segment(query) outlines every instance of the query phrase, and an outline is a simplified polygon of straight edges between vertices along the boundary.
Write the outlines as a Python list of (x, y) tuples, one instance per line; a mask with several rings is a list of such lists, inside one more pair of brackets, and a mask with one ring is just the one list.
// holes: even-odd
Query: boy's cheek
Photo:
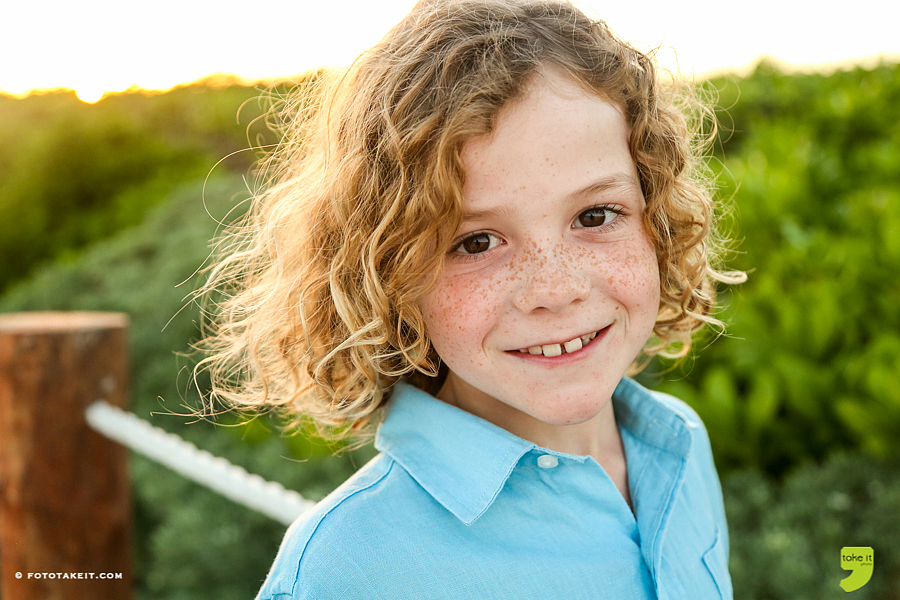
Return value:
[[(488, 316), (484, 313), (494, 313), (505, 289), (503, 283), (492, 277), (485, 277), (475, 274), (471, 276), (463, 275), (442, 278), (435, 287), (431, 295), (430, 304), (436, 313), (442, 313), (450, 320), (477, 320), (481, 317)], [(476, 309), (483, 314), (473, 313)]]
[(654, 248), (648, 241), (637, 241), (614, 252), (604, 253), (593, 260), (592, 271), (601, 280), (595, 283), (609, 290), (617, 297), (633, 298), (638, 300), (659, 294), (660, 280), (658, 263)]
[(474, 336), (489, 327), (492, 319), (496, 317), (498, 308), (492, 294), (497, 285), (487, 282), (479, 282), (461, 277), (455, 277), (440, 281), (422, 303), (423, 314), (433, 337), (456, 338), (464, 336)]

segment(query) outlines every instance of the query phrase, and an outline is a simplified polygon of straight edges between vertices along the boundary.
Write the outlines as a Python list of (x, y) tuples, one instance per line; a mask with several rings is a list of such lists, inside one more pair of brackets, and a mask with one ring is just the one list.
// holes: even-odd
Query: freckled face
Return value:
[(628, 127), (619, 107), (586, 92), (563, 75), (547, 69), (533, 79), (523, 97), (500, 111), (494, 133), (469, 140), (463, 147), (465, 216), (438, 282), (422, 303), (428, 334), (450, 373), (439, 397), (514, 432), (537, 424), (566, 425), (590, 421), (608, 404), (614, 388), (650, 336), (659, 306), (659, 275), (654, 249), (642, 222), (644, 200), (628, 145)]

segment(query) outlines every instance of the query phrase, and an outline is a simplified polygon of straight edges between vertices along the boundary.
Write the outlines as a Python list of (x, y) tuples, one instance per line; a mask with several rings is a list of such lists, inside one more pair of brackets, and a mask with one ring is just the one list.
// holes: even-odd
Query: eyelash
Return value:
[[(462, 237), (455, 241), (451, 247), (449, 254), (460, 260), (469, 261), (479, 260), (485, 258), (491, 248), (482, 252), (474, 253), (463, 253), (459, 252), (460, 248), (469, 240), (479, 236), (487, 235), (489, 236), (498, 237), (491, 233), (486, 231), (476, 231)], [(592, 229), (600, 231), (608, 231), (618, 226), (621, 221), (620, 217), (625, 215), (625, 211), (617, 206), (611, 205), (600, 205), (590, 207), (580, 212), (576, 218), (576, 223), (583, 214), (593, 211), (604, 211), (616, 215), (612, 220), (601, 225), (592, 227), (587, 226), (575, 227), (579, 229)]]

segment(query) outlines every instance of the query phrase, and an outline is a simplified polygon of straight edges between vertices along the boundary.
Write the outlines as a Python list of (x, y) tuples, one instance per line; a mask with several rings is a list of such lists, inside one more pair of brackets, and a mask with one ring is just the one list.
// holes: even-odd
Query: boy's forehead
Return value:
[(464, 195), (469, 212), (476, 212), (496, 194), (517, 195), (526, 191), (569, 195), (602, 191), (615, 187), (639, 187), (636, 171), (628, 143), (629, 129), (621, 109), (605, 99), (589, 93), (565, 75), (549, 73), (535, 80), (522, 96), (501, 109), (490, 133), (472, 138), (462, 145), (461, 154), (464, 170)]
[[(559, 116), (553, 127), (568, 124), (578, 126), (578, 115), (573, 115), (573, 108), (579, 104), (603, 105), (606, 110), (617, 112), (625, 123), (624, 112), (619, 104), (612, 101), (605, 95), (594, 92), (558, 67), (551, 64), (543, 66), (527, 79), (520, 93), (500, 108), (494, 118), (491, 131), (484, 134), (472, 137), (464, 142), (461, 151), (462, 161), (478, 159), (499, 137), (520, 134), (534, 129), (534, 118), (537, 112), (548, 111)], [(565, 117), (574, 117), (577, 121), (573, 123)], [(545, 133), (553, 133), (559, 130), (554, 129)]]

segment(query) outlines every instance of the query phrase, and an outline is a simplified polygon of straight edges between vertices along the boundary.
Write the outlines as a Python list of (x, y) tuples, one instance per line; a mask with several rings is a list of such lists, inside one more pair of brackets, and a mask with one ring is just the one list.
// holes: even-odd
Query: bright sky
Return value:
[[(75, 89), (84, 100), (96, 99), (105, 91), (121, 91), (133, 85), (161, 90), (216, 73), (232, 73), (248, 79), (292, 76), (318, 66), (345, 64), (374, 43), (411, 8), (415, 0), (269, 0), (260, 3), (198, 0), (46, 0), (42, 2), (2, 0), (3, 27), (0, 36), (0, 90), (19, 95), (33, 89), (64, 87)], [(687, 74), (745, 67), (764, 54), (791, 65), (806, 66), (883, 57), (900, 61), (900, 35), (896, 33), (900, 4), (894, 0), (858, 0), (836, 3), (813, 3), (808, 0), (756, 0), (737, 3), (730, 0), (650, 0), (622, 2), (587, 0), (576, 4), (606, 20), (616, 33), (643, 48), (660, 45), (677, 50), (678, 67)], [(660, 54), (660, 62), (671, 69), (676, 63), (670, 49)]]

